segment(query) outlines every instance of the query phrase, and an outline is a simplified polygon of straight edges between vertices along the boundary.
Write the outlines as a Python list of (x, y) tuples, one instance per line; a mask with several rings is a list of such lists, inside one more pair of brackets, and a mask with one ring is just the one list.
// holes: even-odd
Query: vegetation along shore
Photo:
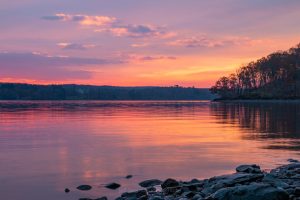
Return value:
[(217, 94), (220, 98), (220, 100), (229, 99), (300, 99), (300, 43), (295, 47), (291, 48), (287, 51), (279, 51), (243, 66), (236, 71), (238, 72), (220, 78), (210, 90), (212, 93)]

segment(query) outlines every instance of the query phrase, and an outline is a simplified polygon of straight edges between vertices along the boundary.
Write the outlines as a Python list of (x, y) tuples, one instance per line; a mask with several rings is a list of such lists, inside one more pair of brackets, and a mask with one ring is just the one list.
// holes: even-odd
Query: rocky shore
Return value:
[[(268, 172), (262, 171), (258, 165), (241, 165), (236, 168), (236, 173), (226, 175), (218, 176), (203, 180), (194, 179), (186, 182), (174, 180), (170, 178), (164, 181), (155, 179), (143, 181), (139, 184), (143, 189), (137, 191), (124, 193), (115, 200), (300, 200), (300, 161), (290, 159), (290, 164), (279, 167)], [(102, 197), (101, 200), (107, 199), (106, 197)]]

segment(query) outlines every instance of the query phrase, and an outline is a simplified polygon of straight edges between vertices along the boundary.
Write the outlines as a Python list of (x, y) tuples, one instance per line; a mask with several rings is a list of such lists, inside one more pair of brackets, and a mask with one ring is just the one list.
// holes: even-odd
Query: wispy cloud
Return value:
[(114, 36), (123, 37), (132, 37), (137, 38), (146, 37), (161, 38), (163, 39), (170, 38), (176, 35), (175, 33), (167, 31), (166, 29), (167, 28), (150, 25), (126, 25), (116, 24), (109, 28), (98, 29), (94, 31), (99, 32), (109, 32), (113, 34)]
[(68, 43), (64, 42), (62, 43), (58, 43), (57, 46), (59, 46), (61, 49), (66, 50), (84, 50), (95, 47), (97, 45), (91, 44), (86, 44), (72, 43)]
[(184, 47), (191, 48), (199, 48), (204, 47), (206, 48), (223, 47), (235, 45), (252, 45), (261, 41), (257, 40), (254, 40), (247, 37), (230, 37), (219, 39), (211, 38), (204, 36), (201, 37), (193, 37), (181, 39), (178, 39), (174, 41), (168, 42), (167, 45), (172, 46)]
[(119, 53), (118, 56), (120, 59), (125, 60), (129, 63), (140, 62), (147, 62), (161, 60), (176, 60), (177, 58), (178, 57), (166, 55), (148, 55), (134, 54), (130, 53), (130, 54), (123, 53)]
[(145, 24), (128, 24), (124, 23), (120, 20), (114, 17), (104, 16), (77, 15), (73, 15), (60, 13), (51, 16), (47, 16), (41, 17), (45, 20), (58, 21), (65, 21), (65, 22), (69, 21), (76, 22), (83, 26), (89, 26), (93, 28), (95, 32), (103, 32), (110, 33), (115, 36), (120, 37), (129, 37), (142, 38), (147, 37), (166, 38), (170, 38), (176, 35), (176, 33), (168, 31), (165, 27), (158, 26)]
[(129, 45), (134, 48), (140, 48), (149, 46), (149, 44), (147, 43), (137, 43)]
[(118, 64), (123, 62), (121, 60), (115, 59), (84, 58), (76, 57), (54, 56), (37, 53), (20, 53), (2, 52), (0, 55), (0, 69), (1, 73), (0, 78), (21, 78), (41, 80), (53, 80), (76, 79), (87, 79), (92, 76), (92, 72), (88, 70), (87, 66), (105, 66), (113, 64)]
[(66, 21), (70, 21), (77, 22), (82, 25), (87, 26), (103, 26), (111, 24), (115, 22), (116, 22), (116, 18), (107, 16), (98, 16), (80, 15), (81, 14), (75, 15), (71, 15), (62, 13), (58, 13), (58, 14), (47, 16), (41, 17), (46, 20)]

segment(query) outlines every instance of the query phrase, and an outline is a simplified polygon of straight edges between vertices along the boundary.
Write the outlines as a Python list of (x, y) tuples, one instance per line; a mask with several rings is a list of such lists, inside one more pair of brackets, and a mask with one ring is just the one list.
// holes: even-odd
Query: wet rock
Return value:
[(149, 200), (164, 200), (164, 198), (159, 196), (152, 196), (154, 197), (150, 197)]
[(171, 195), (177, 192), (179, 188), (177, 187), (168, 187), (163, 189), (163, 193), (166, 195)]
[(70, 189), (66, 188), (65, 187), (65, 191), (64, 189), (65, 193), (69, 193), (70, 191)]
[(146, 195), (139, 197), (138, 200), (148, 200), (148, 196)]
[(253, 183), (249, 185), (236, 186), (234, 187), (223, 188), (219, 190), (209, 197), (209, 199), (216, 200), (288, 200), (289, 196), (287, 192), (281, 189), (276, 188), (271, 186), (267, 184), (257, 183)]
[(134, 176), (132, 175), (128, 175), (124, 178), (129, 179), (130, 179)]
[(109, 199), (105, 196), (101, 197), (93, 200), (107, 200)]
[(142, 182), (139, 183), (140, 186), (145, 188), (152, 187), (158, 185), (159, 185), (163, 182), (161, 180), (155, 179), (149, 179), (151, 180), (146, 180)]
[(294, 190), (294, 194), (298, 197), (300, 197), (300, 187), (299, 187)]
[(298, 163), (300, 161), (293, 159), (288, 159), (287, 161), (291, 163)]
[(218, 184), (220, 188), (221, 187), (226, 187), (233, 186), (237, 184), (241, 184), (254, 181), (260, 180), (265, 176), (262, 174), (255, 174), (239, 173), (235, 173), (235, 174), (219, 176), (213, 178), (208, 180), (208, 185), (213, 185)]
[(92, 186), (88, 185), (81, 185), (77, 187), (78, 190), (87, 191), (87, 190), (91, 190), (92, 188)]
[(192, 200), (202, 200), (204, 198), (199, 194), (194, 194), (196, 195), (192, 197)]
[(188, 198), (189, 199), (195, 196), (195, 193), (193, 192), (185, 192), (181, 195), (184, 197)]
[(156, 190), (156, 188), (154, 187), (148, 187), (147, 190), (149, 192), (155, 192)]
[(168, 188), (177, 187), (179, 186), (179, 182), (174, 179), (168, 178), (170, 179), (165, 180), (161, 185), (162, 189)]
[(117, 183), (112, 183), (108, 184), (105, 186), (106, 188), (114, 190), (120, 187), (121, 185)]
[(262, 173), (261, 169), (260, 171), (260, 166), (254, 164), (252, 165), (241, 165), (236, 168), (237, 173), (238, 172), (249, 173)]
[(267, 183), (275, 187), (279, 187), (285, 189), (290, 187), (290, 185), (279, 179), (275, 179), (277, 178), (275, 177), (274, 176), (270, 174), (266, 174), (262, 180), (263, 183)]
[(121, 195), (121, 197), (128, 199), (137, 199), (143, 196), (147, 196), (147, 191), (145, 190), (137, 190), (139, 191), (131, 192), (126, 192)]

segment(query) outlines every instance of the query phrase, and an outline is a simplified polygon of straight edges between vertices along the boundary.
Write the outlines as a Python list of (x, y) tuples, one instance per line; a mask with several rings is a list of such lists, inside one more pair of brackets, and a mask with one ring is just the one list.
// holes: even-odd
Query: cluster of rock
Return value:
[(203, 180), (194, 179), (188, 182), (177, 181), (173, 179), (169, 179), (162, 181), (154, 179), (141, 182), (139, 185), (145, 189), (132, 192), (128, 192), (124, 193), (115, 200), (205, 200), (284, 200), (300, 200), (300, 162), (296, 162), (294, 159), (290, 161), (295, 162), (272, 170), (268, 173), (261, 170), (259, 166), (255, 165), (242, 165), (236, 168), (236, 173), (228, 175), (218, 176)]

